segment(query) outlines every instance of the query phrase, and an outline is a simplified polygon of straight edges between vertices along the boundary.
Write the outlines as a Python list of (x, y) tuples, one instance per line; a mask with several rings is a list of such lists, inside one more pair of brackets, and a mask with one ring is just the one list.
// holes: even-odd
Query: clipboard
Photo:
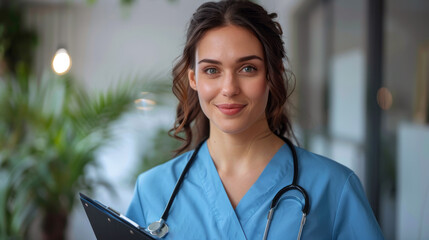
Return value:
[(141, 227), (139, 225), (113, 209), (104, 205), (97, 201), (92, 199), (81, 193), (80, 193), (80, 198), (97, 240), (119, 240), (117, 239), (126, 240), (154, 240), (154, 238)]

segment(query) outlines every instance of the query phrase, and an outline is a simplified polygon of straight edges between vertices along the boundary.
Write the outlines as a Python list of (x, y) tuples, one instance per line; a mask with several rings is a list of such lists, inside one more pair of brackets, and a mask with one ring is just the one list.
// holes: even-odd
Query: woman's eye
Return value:
[(250, 73), (251, 72), (256, 71), (256, 68), (255, 68), (251, 66), (247, 66), (243, 68), (242, 71)]
[(218, 73), (217, 69), (215, 68), (208, 68), (204, 70), (205, 72), (206, 73), (210, 75)]

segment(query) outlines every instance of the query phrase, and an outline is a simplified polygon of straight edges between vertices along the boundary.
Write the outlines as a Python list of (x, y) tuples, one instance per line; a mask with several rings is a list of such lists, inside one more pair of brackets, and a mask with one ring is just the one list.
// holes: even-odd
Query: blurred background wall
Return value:
[[(296, 75), (297, 88), (294, 94), (294, 127), (302, 146), (317, 153), (330, 157), (355, 171), (363, 183), (372, 207), (387, 239), (429, 239), (429, 202), (429, 176), (425, 173), (429, 167), (429, 30), (429, 2), (425, 0), (378, 0), (374, 1), (356, 0), (258, 0), (269, 12), (276, 11), (284, 31), (284, 38), (290, 60), (290, 67)], [(56, 50), (61, 47), (67, 48), (72, 60), (72, 66), (68, 74), (84, 85), (89, 92), (98, 92), (130, 79), (144, 79), (147, 86), (156, 81), (170, 82), (172, 65), (184, 46), (186, 25), (195, 10), (204, 0), (138, 0), (134, 1), (114, 0), (22, 0), (13, 2), (22, 10), (26, 27), (35, 31), (38, 37), (32, 70), (36, 76), (41, 77), (51, 70), (50, 65)], [(94, 189), (93, 197), (124, 213), (132, 195), (135, 171), (159, 130), (169, 128), (174, 120), (175, 99), (170, 95), (152, 93), (151, 98), (163, 102), (150, 111), (133, 111), (125, 115), (110, 128), (115, 137), (95, 153), (98, 166), (117, 192), (116, 196), (102, 187)], [(67, 239), (95, 239), (80, 203), (76, 202), (68, 224)], [(43, 239), (37, 223), (32, 225), (31, 239)]]

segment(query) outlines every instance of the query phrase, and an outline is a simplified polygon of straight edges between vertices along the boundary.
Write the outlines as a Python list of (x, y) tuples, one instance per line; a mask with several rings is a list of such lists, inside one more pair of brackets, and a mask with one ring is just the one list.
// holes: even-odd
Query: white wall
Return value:
[(398, 161), (397, 166), (398, 172), (397, 185), (398, 183), (397, 204), (398, 211), (397, 214), (397, 228), (396, 230), (397, 238), (402, 240), (411, 239), (419, 239), (417, 240), (429, 239), (429, 231), (428, 227), (429, 221), (429, 175), (426, 173), (429, 168), (429, 126), (407, 123), (402, 123), (398, 129)]
[[(72, 64), (71, 74), (93, 89), (103, 88), (111, 83), (130, 76), (170, 76), (171, 67), (175, 59), (181, 52), (185, 37), (186, 26), (192, 14), (201, 3), (206, 2), (199, 0), (178, 0), (170, 2), (166, 0), (143, 0), (137, 1), (130, 7), (121, 7), (118, 0), (99, 0), (91, 6), (82, 1), (62, 1), (32, 0), (27, 2), (28, 22), (30, 26), (38, 29), (40, 41), (36, 56), (36, 68), (39, 73), (47, 69), (53, 55), (59, 46), (66, 46), (72, 58)], [(276, 11), (279, 15), (279, 20), (285, 31), (285, 43), (289, 44), (290, 27), (288, 26), (290, 14), (296, 4), (296, 0), (283, 1), (277, 0), (259, 1), (270, 11)]]
[[(180, 54), (185, 35), (186, 23), (200, 1), (194, 1), (187, 0), (185, 5), (182, 1), (170, 3), (166, 0), (152, 0), (136, 1), (131, 8), (121, 7), (118, 0), (101, 0), (92, 6), (82, 3), (42, 5), (32, 4), (28, 8), (29, 24), (39, 29), (40, 34), (40, 45), (38, 49), (36, 66), (39, 72), (46, 69), (57, 47), (61, 45), (66, 46), (72, 58), (72, 64), (71, 74), (93, 89), (103, 88), (115, 81), (132, 76), (170, 76), (170, 72), (173, 61)], [(60, 29), (59, 24), (65, 27)]]

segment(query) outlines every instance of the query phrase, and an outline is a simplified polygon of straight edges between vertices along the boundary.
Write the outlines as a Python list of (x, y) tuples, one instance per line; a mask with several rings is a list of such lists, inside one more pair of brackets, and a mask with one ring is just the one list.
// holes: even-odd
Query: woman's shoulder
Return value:
[(341, 178), (345, 180), (355, 173), (352, 170), (338, 162), (329, 158), (309, 151), (302, 148), (297, 148), (297, 153), (300, 163), (303, 169), (310, 170), (314, 174), (318, 175), (335, 176), (336, 179)]
[[(321, 194), (328, 193), (332, 196), (339, 199), (344, 190), (351, 184), (361, 186), (361, 183), (357, 175), (352, 170), (338, 162), (326, 157), (314, 153), (301, 148), (297, 148), (297, 152), (299, 164), (299, 182), (306, 188), (311, 189), (315, 193)], [(323, 191), (319, 190), (323, 189)]]
[(372, 212), (371, 208), (366, 198), (364, 190), (360, 181), (356, 174), (349, 168), (329, 158), (308, 151), (301, 148), (297, 148), (297, 152), (299, 164), (299, 174), (298, 182), (307, 192), (310, 198), (310, 208), (311, 218), (317, 218), (321, 216), (325, 219), (331, 219), (331, 224), (333, 239), (342, 236), (346, 239), (352, 239), (356, 238), (357, 225), (361, 231), (358, 235), (363, 239), (384, 239)]
[(168, 202), (171, 193), (182, 171), (192, 152), (186, 152), (166, 162), (140, 174), (137, 179), (134, 192), (134, 195), (127, 212), (127, 216), (135, 221), (142, 226), (146, 226), (146, 220), (150, 214), (154, 214), (158, 217), (161, 215), (166, 203)]
[[(174, 187), (179, 177), (190, 157), (193, 151), (189, 151), (178, 156), (164, 163), (142, 173), (138, 176), (135, 187), (135, 194), (138, 198), (140, 203), (144, 203), (145, 205), (150, 204), (152, 208), (163, 208), (165, 203), (167, 202)], [(159, 206), (155, 204), (160, 204)]]
[(138, 184), (149, 184), (154, 181), (158, 182), (161, 178), (163, 182), (170, 180), (176, 182), (179, 177), (182, 171), (186, 164), (189, 160), (194, 150), (192, 150), (179, 155), (168, 161), (144, 172), (139, 175), (137, 181)]

